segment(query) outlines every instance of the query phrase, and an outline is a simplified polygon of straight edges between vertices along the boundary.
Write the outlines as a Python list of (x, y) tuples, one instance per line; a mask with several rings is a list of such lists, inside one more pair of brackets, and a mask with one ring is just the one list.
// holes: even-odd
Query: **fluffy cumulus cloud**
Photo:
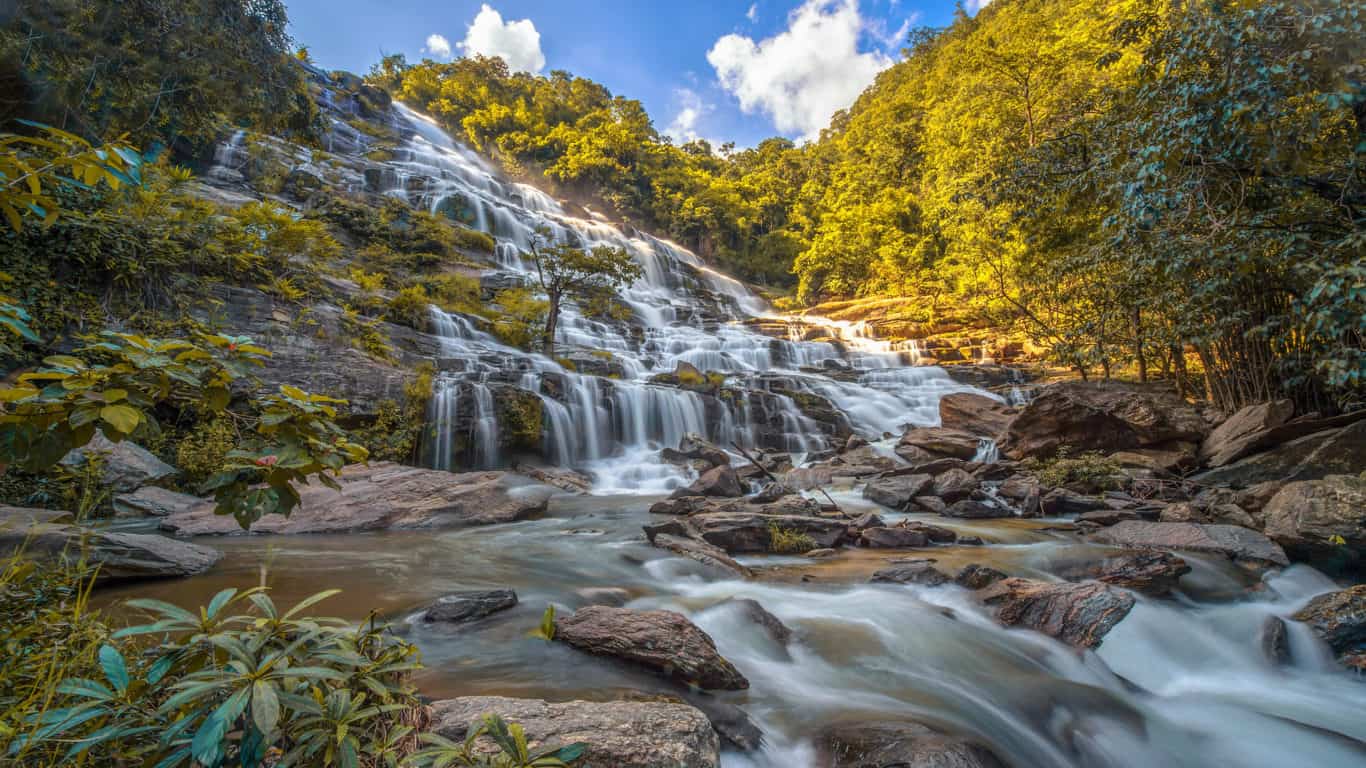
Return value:
[(867, 26), (859, 12), (857, 0), (809, 0), (789, 15), (787, 29), (773, 37), (758, 41), (733, 33), (718, 39), (706, 56), (724, 89), (738, 98), (741, 109), (747, 113), (768, 113), (779, 132), (808, 139), (815, 138), (837, 110), (847, 107), (873, 81), (877, 73), (894, 62), (881, 51), (859, 51), (859, 41)]
[(423, 52), (439, 58), (448, 59), (451, 57), (452, 49), (448, 39), (442, 35), (438, 34), (433, 34), (428, 36)]
[(968, 11), (972, 13), (976, 13), (989, 4), (992, 0), (965, 0), (965, 6)]
[(712, 106), (704, 102), (699, 94), (688, 88), (680, 88), (675, 91), (675, 96), (680, 108), (676, 115), (664, 132), (676, 142), (681, 144), (701, 138), (697, 130), (699, 120), (707, 113), (712, 110)]
[(513, 71), (538, 72), (544, 68), (546, 61), (540, 46), (540, 35), (531, 19), (505, 21), (499, 12), (485, 3), (468, 28), (465, 39), (459, 45), (465, 55), (478, 55), (501, 57)]

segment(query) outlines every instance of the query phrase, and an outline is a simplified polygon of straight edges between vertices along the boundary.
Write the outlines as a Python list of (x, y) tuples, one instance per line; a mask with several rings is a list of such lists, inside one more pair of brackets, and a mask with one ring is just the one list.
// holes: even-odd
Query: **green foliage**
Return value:
[(54, 196), (56, 187), (71, 186), (89, 189), (103, 183), (116, 190), (122, 185), (139, 186), (144, 158), (122, 139), (97, 148), (78, 136), (46, 125), (22, 121), (38, 133), (32, 136), (0, 134), (0, 213), (14, 231), (20, 231), (24, 217), (35, 216), (47, 227), (58, 219), (61, 207)]
[(599, 245), (587, 251), (564, 243), (552, 243), (548, 230), (538, 229), (532, 240), (529, 256), (535, 265), (538, 283), (546, 297), (545, 323), (541, 336), (542, 349), (545, 354), (553, 356), (555, 336), (560, 312), (565, 303), (603, 302), (616, 291), (639, 279), (643, 271), (623, 249)]
[[(429, 746), (414, 756), (415, 765), (442, 768), (453, 766), (464, 768), (566, 768), (577, 761), (586, 753), (587, 745), (580, 743), (546, 749), (534, 753), (529, 750), (525, 733), (519, 725), (506, 723), (500, 716), (491, 713), (486, 715), (478, 728), (471, 728), (462, 744), (433, 733), (421, 734), (421, 740)], [(480, 749), (477, 742), (482, 737), (487, 737), (498, 749), (498, 753), (491, 755)]]
[(805, 533), (784, 527), (775, 522), (769, 524), (768, 530), (769, 534), (769, 551), (778, 554), (798, 554), (810, 551), (817, 548), (815, 540)]
[(354, 345), (372, 358), (385, 362), (393, 362), (396, 358), (388, 335), (383, 328), (381, 318), (363, 318), (355, 307), (344, 307), (339, 321), (343, 332)]
[(1024, 463), (1023, 468), (1037, 479), (1045, 487), (1066, 487), (1086, 493), (1096, 493), (1108, 490), (1119, 490), (1127, 484), (1128, 479), (1118, 463), (1097, 452), (1084, 452), (1074, 455), (1064, 446), (1054, 457), (1047, 459), (1030, 458)]
[(176, 444), (174, 465), (178, 468), (185, 483), (192, 488), (197, 487), (222, 468), (227, 455), (237, 444), (240, 438), (234, 419), (226, 414), (216, 414), (198, 421), (180, 437)]
[(373, 423), (353, 433), (355, 441), (366, 447), (371, 458), (381, 461), (411, 462), (417, 454), (426, 425), (427, 404), (431, 397), (435, 367), (429, 363), (421, 363), (417, 369), (417, 375), (405, 385), (403, 402), (385, 399), (378, 404)]
[(527, 349), (541, 341), (544, 327), (548, 316), (549, 303), (525, 288), (510, 288), (498, 292), (494, 298), (494, 303), (501, 311), (492, 320), (492, 331), (499, 340), (510, 346)]
[(407, 326), (419, 330), (424, 330), (427, 326), (429, 308), (432, 302), (424, 287), (420, 284), (406, 287), (398, 291), (389, 301), (385, 310), (385, 318), (391, 322)]

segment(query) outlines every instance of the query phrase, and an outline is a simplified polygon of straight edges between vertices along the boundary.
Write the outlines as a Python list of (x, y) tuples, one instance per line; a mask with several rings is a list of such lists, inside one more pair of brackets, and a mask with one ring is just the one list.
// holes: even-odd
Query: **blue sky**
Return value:
[(897, 59), (910, 27), (948, 24), (954, 10), (951, 0), (451, 0), (288, 0), (292, 34), (320, 66), (362, 73), (383, 54), (404, 53), (411, 62), (426, 57), (442, 60), (472, 52), (503, 56), (514, 68), (542, 72), (560, 68), (602, 83), (614, 93), (642, 100), (660, 130), (680, 140), (696, 137), (751, 146), (767, 136), (814, 137), (836, 109), (849, 105), (879, 71)]

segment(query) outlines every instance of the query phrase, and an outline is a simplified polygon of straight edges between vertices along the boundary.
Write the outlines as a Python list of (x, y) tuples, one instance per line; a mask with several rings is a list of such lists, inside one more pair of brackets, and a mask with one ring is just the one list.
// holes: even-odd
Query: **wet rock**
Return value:
[(809, 545), (805, 550), (835, 547), (846, 536), (847, 526), (845, 522), (815, 517), (730, 513), (713, 513), (694, 516), (690, 519), (702, 539), (730, 553), (757, 553), (774, 551), (773, 535), (776, 530), (790, 536), (803, 535)]
[[(532, 752), (579, 742), (588, 745), (584, 763), (615, 768), (720, 768), (719, 741), (706, 715), (694, 707), (679, 703), (657, 702), (597, 702), (575, 701), (554, 704), (541, 700), (498, 697), (463, 697), (433, 703), (434, 732), (457, 742), (463, 741), (470, 729), (479, 725), (486, 714), (493, 713), (524, 728)], [(491, 754), (497, 749), (483, 738), (479, 752)]]
[(1081, 513), (1076, 518), (1076, 523), (1093, 523), (1100, 526), (1110, 526), (1126, 520), (1135, 520), (1140, 519), (1140, 515), (1134, 511), (1126, 509), (1110, 509), (1109, 508)]
[(731, 599), (727, 604), (736, 605), (741, 612), (750, 620), (761, 627), (776, 644), (784, 646), (792, 640), (792, 630), (755, 600), (751, 599)]
[(1283, 399), (1246, 406), (1235, 413), (1213, 430), (1202, 443), (1199, 450), (1199, 458), (1210, 467), (1223, 466), (1251, 452), (1268, 431), (1280, 426), (1290, 419), (1294, 412), (1294, 402), (1287, 399)]
[(818, 752), (817, 765), (823, 768), (1006, 768), (988, 749), (971, 741), (943, 734), (918, 723), (906, 721), (867, 721), (829, 726), (816, 736)]
[(753, 577), (753, 571), (737, 562), (721, 549), (698, 539), (682, 537), (671, 534), (659, 533), (653, 536), (652, 543), (656, 547), (667, 550), (677, 555), (688, 558), (723, 572), (730, 576), (741, 578)]
[(154, 484), (173, 478), (179, 473), (176, 468), (162, 461), (150, 452), (129, 440), (114, 443), (97, 430), (92, 440), (85, 446), (70, 452), (61, 459), (61, 464), (76, 470), (85, 464), (90, 454), (96, 453), (101, 456), (101, 481), (103, 486), (117, 493), (131, 492), (145, 485)]
[(859, 542), (861, 546), (871, 548), (921, 548), (928, 545), (929, 541), (924, 532), (907, 528), (895, 527), (870, 527), (861, 531)]
[(1128, 549), (1161, 550), (1173, 550), (1220, 554), (1250, 565), (1288, 565), (1288, 561), (1282, 548), (1261, 533), (1237, 526), (1137, 521), (1124, 521), (1091, 535), (1091, 540)]
[(116, 515), (120, 517), (165, 517), (173, 514), (186, 512), (205, 503), (205, 499), (154, 486), (145, 486), (133, 492), (115, 496), (112, 503)]
[(695, 537), (696, 533), (692, 526), (682, 519), (677, 519), (656, 523), (644, 524), (642, 528), (648, 541), (653, 545), (657, 537), (661, 535), (669, 535), (681, 538)]
[(759, 492), (751, 496), (748, 500), (752, 503), (765, 504), (775, 502), (786, 496), (792, 495), (795, 492), (785, 487), (781, 483), (773, 482), (769, 482), (764, 485)]
[[(1234, 488), (1245, 488), (1269, 481), (1283, 482), (1321, 479), (1330, 475), (1344, 474), (1357, 475), (1366, 470), (1366, 417), (1343, 427), (1323, 430), (1275, 444), (1267, 450), (1194, 476), (1193, 480), (1205, 486), (1230, 486)], [(1291, 430), (1297, 423), (1291, 422), (1271, 432), (1276, 433)], [(1363, 411), (1348, 416), (1359, 417), (1366, 415)]]
[(935, 477), (930, 492), (948, 504), (969, 497), (979, 486), (979, 480), (968, 472), (961, 469), (951, 469)]
[(966, 566), (954, 577), (954, 582), (959, 585), (972, 590), (979, 590), (1008, 577), (1006, 573), (991, 567), (974, 563)]
[(838, 550), (831, 548), (823, 548), (811, 550), (805, 553), (804, 556), (811, 559), (823, 559), (833, 557), (838, 554)]
[(1064, 583), (1051, 583), (1013, 577), (997, 581), (978, 593), (978, 597), (987, 605), (995, 607), (997, 619), (1006, 626), (1030, 628), (1079, 648), (1093, 648), (1100, 645), (1106, 633), (1128, 614), (1135, 602), (1133, 595), (1100, 582)]
[(1318, 561), (1345, 558), (1357, 564), (1366, 558), (1366, 479), (1356, 476), (1334, 475), (1319, 480), (1292, 482), (1281, 488), (1262, 510), (1266, 533), (1297, 560)]
[(583, 600), (584, 604), (589, 605), (621, 606), (632, 600), (631, 592), (623, 588), (605, 587), (591, 587), (575, 590), (575, 594)]
[(850, 523), (848, 527), (851, 533), (861, 531), (868, 528), (884, 527), (885, 523), (881, 517), (875, 513), (870, 513), (872, 512), (861, 515)]
[(684, 456), (694, 459), (700, 459), (708, 462), (713, 466), (728, 466), (730, 462), (730, 456), (727, 452), (695, 433), (686, 433), (681, 439), (677, 451)]
[(1288, 628), (1284, 620), (1276, 616), (1268, 616), (1262, 624), (1260, 645), (1263, 653), (1267, 660), (1276, 665), (1284, 665), (1290, 662), (1291, 658), (1289, 646)]
[(1063, 488), (1054, 488), (1043, 495), (1039, 502), (1042, 513), (1046, 516), (1059, 516), (1071, 514), (1079, 514), (1107, 508), (1103, 499), (1085, 495)]
[(1195, 410), (1172, 393), (1152, 387), (1126, 384), (1114, 381), (1088, 382), (1068, 381), (1047, 385), (1012, 421), (1002, 444), (1002, 453), (1012, 459), (1052, 456), (1064, 446), (1076, 451), (1100, 451), (1108, 453), (1126, 449), (1157, 446), (1175, 441), (1201, 441), (1207, 432), (1205, 422)]
[(948, 505), (941, 499), (935, 496), (918, 496), (913, 500), (916, 505), (927, 512), (942, 514), (948, 509)]
[(1141, 469), (1163, 476), (1168, 475), (1193, 464), (1195, 459), (1194, 454), (1186, 451), (1153, 449), (1133, 449), (1111, 453), (1107, 458), (1125, 469)]
[(994, 398), (972, 393), (951, 393), (942, 396), (939, 402), (939, 411), (942, 428), (966, 433), (977, 436), (995, 439), (1004, 434), (1007, 427), (1016, 414), (1016, 410)]
[(649, 611), (601, 606), (588, 606), (556, 621), (555, 640), (590, 653), (619, 659), (644, 666), (664, 676), (705, 689), (735, 690), (748, 688), (749, 682), (732, 664), (718, 653), (713, 639), (680, 613), (660, 610)]
[(979, 439), (975, 434), (942, 427), (921, 427), (908, 430), (902, 437), (898, 446), (910, 446), (926, 451), (935, 456), (944, 456), (969, 460), (977, 454)]
[(592, 478), (580, 472), (571, 469), (538, 467), (522, 464), (514, 464), (512, 469), (516, 472), (539, 482), (569, 493), (582, 495), (588, 493), (592, 485)]
[(767, 503), (756, 503), (751, 499), (723, 499), (712, 497), (691, 496), (665, 500), (652, 505), (649, 510), (653, 514), (665, 514), (691, 516), (710, 514), (750, 514), (796, 516), (816, 516), (821, 512), (818, 501), (797, 495), (788, 495)]
[(1181, 577), (1190, 572), (1191, 568), (1184, 560), (1166, 552), (1144, 551), (1118, 554), (1094, 562), (1074, 563), (1057, 568), (1054, 574), (1069, 581), (1082, 581), (1093, 580), (1129, 589), (1152, 596), (1165, 596), (1175, 589)]
[(847, 477), (860, 478), (896, 470), (899, 466), (895, 459), (882, 454), (878, 448), (869, 445), (846, 452), (817, 466), (829, 471), (831, 477)]
[(1366, 583), (1342, 590), (1318, 595), (1293, 616), (1294, 620), (1304, 623), (1340, 657), (1357, 655), (1366, 652)]
[(497, 590), (464, 591), (445, 596), (429, 607), (422, 615), (422, 621), (428, 623), (464, 623), (471, 622), (513, 607), (519, 602), (516, 593), (509, 589), (495, 589)]
[[(512, 488), (507, 473), (497, 471), (453, 473), (402, 466), (387, 461), (347, 467), (339, 480), (341, 489), (335, 491), (317, 483), (298, 487), (302, 501), (288, 518), (270, 515), (252, 524), (252, 533), (291, 534), (328, 533), (410, 528), (444, 528), (512, 522), (544, 512), (548, 497), (547, 489), (534, 487)], [(201, 535), (243, 533), (233, 517), (216, 515), (211, 501), (196, 508), (161, 519), (161, 528), (182, 535)]]
[(926, 586), (937, 586), (945, 584), (952, 580), (941, 571), (934, 567), (933, 560), (923, 559), (902, 562), (890, 568), (879, 570), (873, 573), (869, 583), (885, 583), (914, 584)]
[(76, 522), (75, 515), (70, 512), (62, 510), (52, 510), (37, 508), (17, 507), (0, 505), (0, 531), (28, 526), (35, 523), (67, 524)]
[(22, 548), (27, 556), (44, 559), (84, 557), (87, 562), (99, 566), (98, 581), (102, 584), (118, 582), (191, 576), (209, 570), (221, 557), (221, 553), (211, 548), (158, 535), (94, 531), (80, 526), (49, 523), (37, 523), (24, 526), (0, 527), (0, 557), (9, 556)]
[(917, 474), (872, 479), (864, 486), (863, 497), (874, 502), (898, 511), (906, 510), (914, 498), (919, 495), (933, 482), (934, 478), (927, 474)]
[(695, 496), (726, 497), (733, 498), (743, 496), (744, 490), (734, 469), (728, 465), (714, 467), (705, 472), (691, 485), (674, 493), (679, 496)]
[(1253, 529), (1257, 525), (1252, 517), (1235, 504), (1227, 503), (1213, 504), (1206, 506), (1193, 501), (1170, 504), (1163, 508), (1159, 516), (1160, 522), (1189, 522), (1193, 523), (1235, 525)]
[(952, 517), (968, 519), (988, 519), (1014, 517), (1014, 512), (1008, 508), (991, 504), (974, 499), (962, 499), (949, 505), (941, 514), (947, 517)]
[(958, 540), (958, 534), (951, 529), (918, 521), (905, 520), (896, 524), (897, 528), (919, 532), (925, 536), (928, 541), (934, 544), (951, 544)]

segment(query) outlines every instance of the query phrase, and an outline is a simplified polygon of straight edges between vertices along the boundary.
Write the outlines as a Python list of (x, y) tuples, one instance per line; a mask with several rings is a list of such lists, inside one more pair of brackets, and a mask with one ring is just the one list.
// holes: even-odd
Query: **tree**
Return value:
[(622, 248), (599, 246), (586, 250), (563, 243), (551, 243), (549, 230), (539, 228), (532, 239), (529, 254), (536, 267), (538, 284), (545, 294), (547, 303), (544, 328), (541, 339), (543, 352), (547, 355), (554, 355), (554, 342), (560, 314), (565, 302), (581, 303), (613, 293), (641, 277), (643, 271)]

